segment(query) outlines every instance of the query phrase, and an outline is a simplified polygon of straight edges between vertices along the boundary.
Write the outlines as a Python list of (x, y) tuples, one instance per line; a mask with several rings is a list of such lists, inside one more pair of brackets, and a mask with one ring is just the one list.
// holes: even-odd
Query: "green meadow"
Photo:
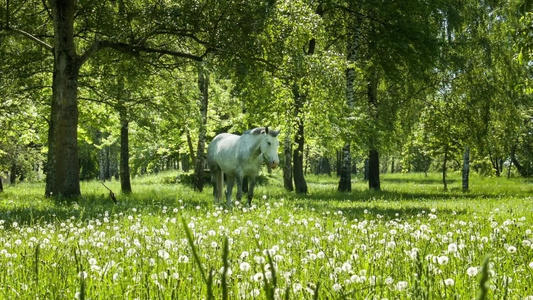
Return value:
[(354, 179), (352, 193), (337, 193), (337, 177), (308, 175), (309, 195), (298, 195), (284, 191), (280, 170), (268, 177), (268, 184), (258, 186), (251, 207), (237, 202), (232, 208), (214, 205), (210, 185), (201, 194), (185, 184), (171, 183), (177, 172), (133, 178), (133, 195), (121, 195), (119, 182), (105, 182), (117, 195), (119, 203), (115, 206), (102, 184), (95, 181), (81, 183), (83, 196), (75, 201), (57, 203), (43, 196), (43, 183), (23, 183), (5, 187), (0, 199), (0, 299), (533, 299), (533, 181), (520, 178), (494, 178), (471, 176), (471, 192), (462, 193), (460, 174), (449, 174), (449, 191), (443, 191), (440, 174), (382, 174), (382, 192), (369, 191), (366, 183), (359, 178)]

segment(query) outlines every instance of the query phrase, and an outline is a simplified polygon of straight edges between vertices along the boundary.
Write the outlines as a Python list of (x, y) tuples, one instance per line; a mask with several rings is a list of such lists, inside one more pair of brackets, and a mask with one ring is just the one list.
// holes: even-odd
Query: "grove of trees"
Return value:
[(216, 134), (224, 131), (238, 133), (255, 126), (269, 126), (281, 130), (280, 141), (285, 189), (307, 194), (306, 172), (337, 172), (340, 191), (350, 192), (354, 172), (364, 171), (370, 189), (380, 190), (380, 172), (441, 172), (445, 190), (447, 171), (463, 171), (463, 189), (468, 191), (468, 175), (471, 170), (489, 176), (533, 176), (533, 13), (531, 0), (444, 1), (254, 0), (159, 0), (150, 2), (131, 0), (3, 0), (0, 9), (0, 176), (15, 182), (21, 180), (45, 180), (45, 196), (79, 197), (81, 180), (118, 178), (124, 194), (133, 192), (130, 176), (176, 168), (193, 171), (195, 189), (203, 190), (206, 145)]

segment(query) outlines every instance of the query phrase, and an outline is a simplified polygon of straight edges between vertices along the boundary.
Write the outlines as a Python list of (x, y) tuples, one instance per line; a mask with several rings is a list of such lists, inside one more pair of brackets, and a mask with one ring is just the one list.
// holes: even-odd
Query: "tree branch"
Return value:
[(196, 55), (184, 52), (162, 49), (156, 49), (148, 47), (132, 45), (130, 44), (117, 42), (105, 41), (97, 41), (86, 50), (79, 58), (78, 62), (80, 66), (84, 64), (90, 57), (100, 50), (105, 48), (109, 48), (114, 49), (120, 52), (134, 56), (139, 56), (140, 53), (155, 53), (163, 55), (167, 55), (184, 58), (196, 61), (202, 61), (208, 51), (201, 56)]
[(12, 31), (21, 35), (37, 43), (45, 48), (50, 51), (53, 52), (54, 48), (50, 45), (44, 41), (33, 35), (27, 32), (20, 29), (15, 28), (11, 27), (6, 27), (3, 29), (10, 31)]

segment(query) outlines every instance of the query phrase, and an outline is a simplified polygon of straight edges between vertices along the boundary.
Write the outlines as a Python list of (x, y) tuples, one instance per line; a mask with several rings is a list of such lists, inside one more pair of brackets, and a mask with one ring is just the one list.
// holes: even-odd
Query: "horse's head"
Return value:
[(279, 142), (277, 137), (280, 131), (270, 130), (266, 127), (260, 131), (262, 139), (260, 145), (261, 152), (264, 159), (270, 167), (274, 169), (279, 165), (279, 159), (278, 152)]

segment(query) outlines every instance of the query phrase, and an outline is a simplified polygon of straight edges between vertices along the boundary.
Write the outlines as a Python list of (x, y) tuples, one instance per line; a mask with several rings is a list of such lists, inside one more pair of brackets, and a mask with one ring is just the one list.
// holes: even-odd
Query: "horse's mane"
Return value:
[(246, 134), (253, 134), (255, 135), (260, 134), (266, 130), (269, 132), (267, 133), (273, 137), (277, 137), (279, 133), (280, 132), (271, 129), (269, 130), (266, 128), (268, 127), (259, 127), (249, 130), (247, 130), (243, 133)]

